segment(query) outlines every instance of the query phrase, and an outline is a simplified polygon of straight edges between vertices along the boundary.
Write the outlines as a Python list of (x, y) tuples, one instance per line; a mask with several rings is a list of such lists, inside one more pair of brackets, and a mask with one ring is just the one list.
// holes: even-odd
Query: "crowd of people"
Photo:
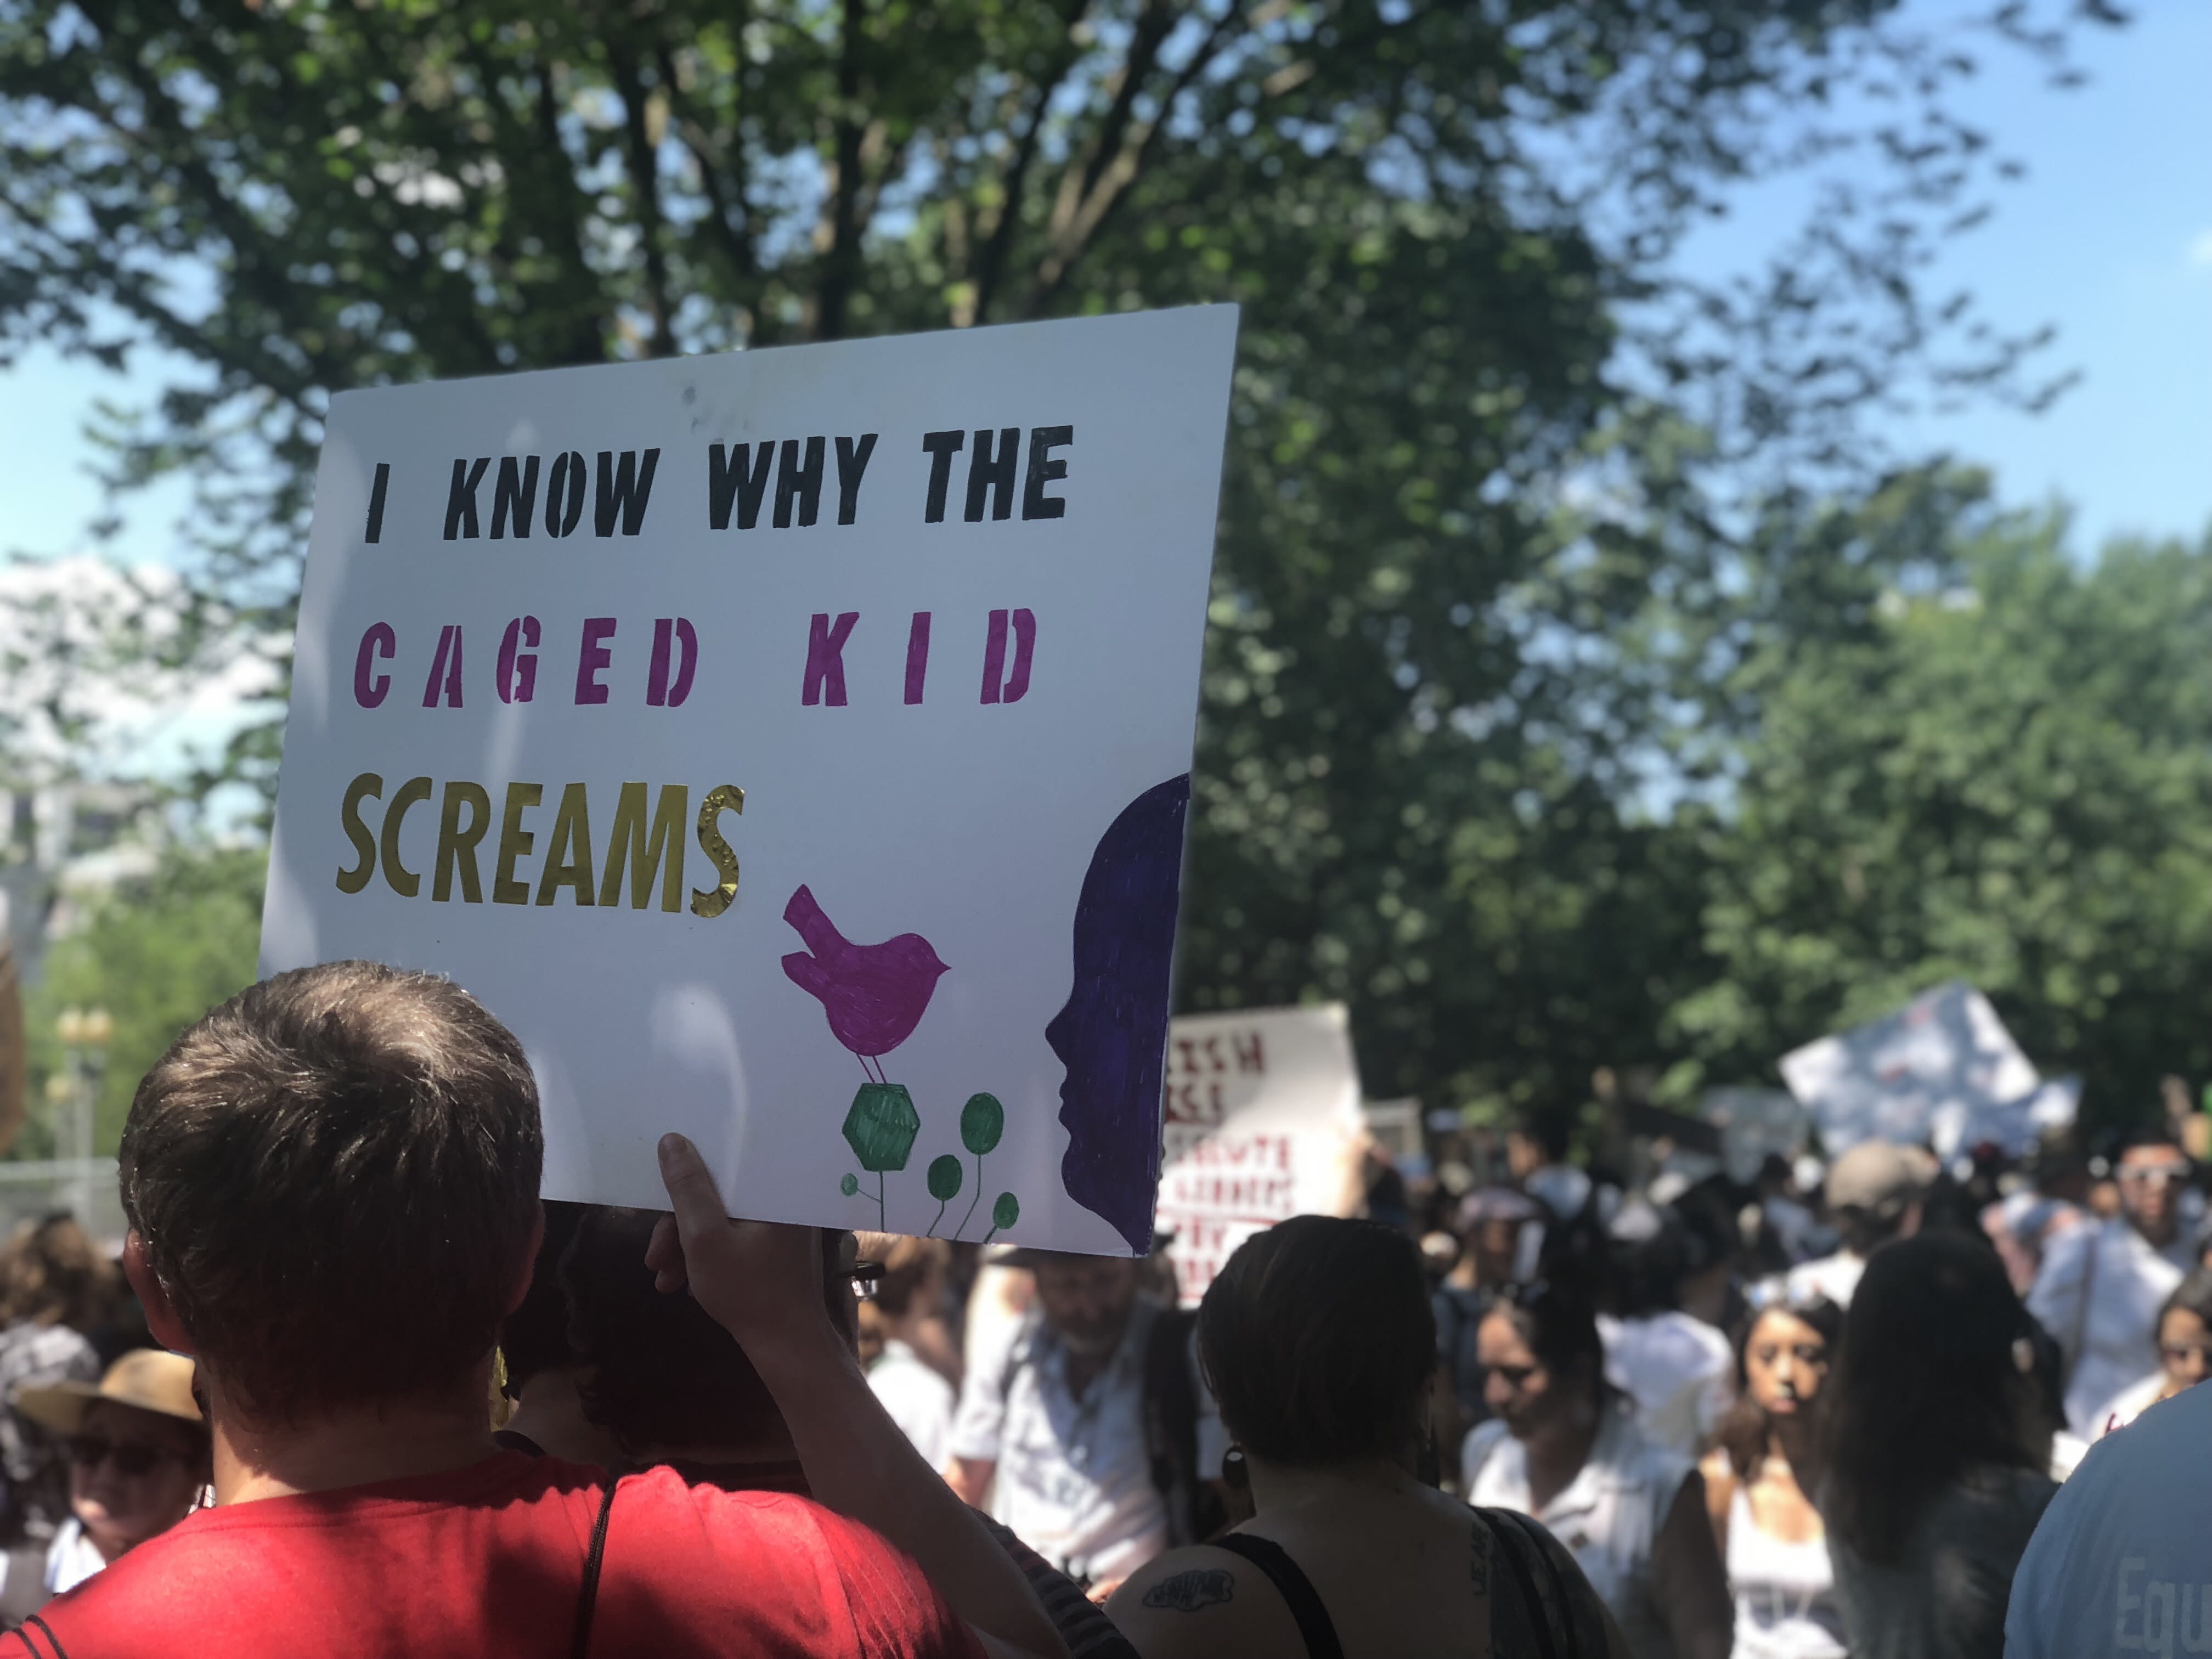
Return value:
[[(1200, 1656), (1531, 1655), (1548, 1659), (1971, 1659), (2014, 1651), (2077, 1654), (2051, 1633), (2093, 1626), (2152, 1654), (2212, 1650), (2212, 1595), (2175, 1522), (2207, 1483), (2179, 1439), (2212, 1411), (2212, 1288), (2196, 1164), (2168, 1127), (2146, 1128), (2100, 1163), (2060, 1140), (2014, 1168), (1987, 1148), (1945, 1167), (1922, 1148), (1863, 1142), (1827, 1163), (1772, 1157), (1748, 1182), (1686, 1158), (1642, 1158), (1636, 1179), (1577, 1151), (1566, 1114), (1531, 1117), (1492, 1170), (1408, 1184), (1378, 1160), (1365, 1218), (1297, 1218), (1254, 1235), (1188, 1310), (1164, 1263), (732, 1222), (695, 1149), (663, 1139), (666, 1212), (538, 1201), (543, 1142), (534, 1080), (513, 1036), (448, 981), (358, 963), (275, 977), (208, 1015), (143, 1079), (120, 1152), (127, 1237), (112, 1263), (65, 1217), (28, 1226), (0, 1251), (0, 1452), (6, 1476), (1, 1653), (716, 1654)], [(2143, 1491), (2163, 1492), (2169, 1532), (2135, 1543)]]

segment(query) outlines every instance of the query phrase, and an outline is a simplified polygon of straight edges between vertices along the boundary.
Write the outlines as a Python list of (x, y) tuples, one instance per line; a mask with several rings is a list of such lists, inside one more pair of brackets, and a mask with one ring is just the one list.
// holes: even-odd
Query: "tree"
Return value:
[[(1996, 154), (1944, 108), (1973, 52), (1898, 27), (1871, 0), (745, 0), (430, 6), (411, 0), (10, 0), (0, 23), (0, 330), (114, 360), (153, 340), (195, 366), (157, 404), (111, 428), (120, 484), (183, 468), (199, 479), (198, 586), (176, 650), (284, 649), (320, 417), (333, 388), (640, 356), (1224, 299), (1245, 307), (1206, 685), (1183, 986), (1193, 1006), (1352, 996), (1374, 1085), (1503, 1098), (1571, 1086), (1605, 1054), (1651, 1051), (1654, 1015), (1693, 934), (1670, 850), (1629, 814), (1654, 689), (1617, 647), (1659, 591), (1692, 586), (1727, 540), (1708, 495), (1719, 467), (1750, 456), (1824, 466), (1851, 449), (1852, 411), (1884, 386), (2002, 376), (2017, 352), (1917, 292), (1929, 239), (1978, 201)], [(1852, 143), (1879, 160), (1820, 210), (1767, 281), (1703, 291), (1668, 276), (1668, 251), (1733, 180)], [(280, 732), (273, 718), (235, 746), (229, 769), (267, 778)], [(2058, 45), (2008, 4), (1988, 27), (2045, 53)]]
[(1964, 977), (1988, 993), (2022, 1046), (2046, 1071), (2084, 1075), (2088, 1116), (2111, 1123), (2154, 1113), (2162, 1074), (2212, 1075), (2204, 988), (2212, 978), (2212, 704), (2202, 645), (2212, 623), (2212, 544), (2118, 542), (2087, 563), (2068, 556), (2060, 514), (1999, 514), (1975, 475), (1917, 474), (1861, 502), (1770, 525), (1763, 626), (1747, 629), (1719, 695), (1748, 711), (1725, 808), (1708, 817), (1703, 939), (1711, 978), (1670, 1010), (1667, 1037), (1697, 1059), (1675, 1083), (1771, 1076), (1778, 1055), (1825, 1032), (1883, 1013), (1942, 980)]
[(172, 853), (149, 875), (129, 878), (90, 902), (82, 925), (52, 945), (40, 982), (26, 999), (31, 1075), (29, 1121), (14, 1153), (22, 1158), (54, 1155), (52, 1109), (42, 1104), (46, 1083), (62, 1069), (63, 1052), (55, 1026), (64, 1009), (105, 1007), (113, 1020), (95, 1113), (94, 1149), (112, 1154), (138, 1081), (179, 1034), (209, 1009), (255, 981), (266, 855), (258, 850), (198, 849)]

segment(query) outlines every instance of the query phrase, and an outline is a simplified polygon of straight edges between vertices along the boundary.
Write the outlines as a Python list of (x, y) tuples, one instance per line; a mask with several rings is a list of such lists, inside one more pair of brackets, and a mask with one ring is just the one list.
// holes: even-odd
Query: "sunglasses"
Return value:
[(2168, 1164), (2162, 1164), (2129, 1166), (2123, 1164), (2117, 1170), (2118, 1178), (2124, 1182), (2135, 1182), (2162, 1186), (2186, 1182), (2191, 1173), (2190, 1165)]
[(118, 1471), (126, 1477), (142, 1476), (177, 1455), (172, 1449), (138, 1443), (112, 1441), (93, 1434), (70, 1437), (67, 1443), (72, 1462), (80, 1468), (92, 1469), (112, 1459)]

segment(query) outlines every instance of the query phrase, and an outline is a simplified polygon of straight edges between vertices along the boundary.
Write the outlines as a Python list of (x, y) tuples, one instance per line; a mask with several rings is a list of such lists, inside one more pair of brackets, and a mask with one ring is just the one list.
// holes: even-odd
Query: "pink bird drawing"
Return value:
[(938, 978), (949, 969), (926, 939), (910, 932), (875, 945), (857, 945), (844, 938), (803, 884), (789, 899), (783, 919), (799, 933), (811, 952), (794, 952), (781, 958), (787, 977), (821, 1002), (834, 1036), (858, 1057), (873, 1081), (885, 1082), (879, 1059), (910, 1036), (931, 1000)]

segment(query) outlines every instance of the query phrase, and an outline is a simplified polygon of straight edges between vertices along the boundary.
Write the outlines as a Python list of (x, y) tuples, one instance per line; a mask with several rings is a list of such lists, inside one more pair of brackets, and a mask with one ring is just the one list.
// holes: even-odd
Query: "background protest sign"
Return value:
[(1359, 1197), (1360, 1091), (1345, 1006), (1332, 1005), (1181, 1017), (1172, 1022), (1168, 1060), (1164, 1170), (1158, 1201), (1158, 1228), (1175, 1236), (1169, 1249), (1184, 1303), (1195, 1303), (1231, 1253), (1249, 1236), (1297, 1213), (1348, 1214)]
[(576, 369), (341, 395), (321, 455), (264, 928), (263, 971), (355, 956), (448, 972), (519, 1032), (544, 1091), (549, 1196), (659, 1206), (654, 1141), (674, 1128), (702, 1146), (733, 1210), (748, 1216), (1127, 1254), (1148, 1246), (1156, 1182), (1170, 965), (1236, 313), (1207, 308)]
[(1769, 1155), (1791, 1160), (1805, 1149), (1812, 1119), (1806, 1107), (1787, 1091), (1766, 1089), (1723, 1087), (1705, 1091), (1701, 1102), (1704, 1118), (1720, 1131), (1724, 1165), (1730, 1178), (1747, 1184), (1755, 1180)]
[(2071, 1123), (2079, 1086), (2064, 1080), (2046, 1086), (1981, 993), (1957, 981), (1925, 993), (1896, 1014), (1804, 1047), (1784, 1057), (1779, 1066), (1793, 1095), (1812, 1112), (1830, 1156), (1869, 1137), (1910, 1144), (1929, 1143), (1945, 1158), (1985, 1139), (2016, 1155), (2032, 1148), (2040, 1128)]

